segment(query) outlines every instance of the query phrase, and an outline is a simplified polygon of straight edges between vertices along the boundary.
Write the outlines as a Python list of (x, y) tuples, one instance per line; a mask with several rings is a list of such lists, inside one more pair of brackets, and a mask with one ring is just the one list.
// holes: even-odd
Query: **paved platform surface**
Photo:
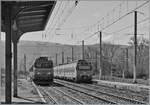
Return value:
[(99, 84), (103, 85), (107, 85), (108, 86), (117, 88), (122, 89), (126, 89), (137, 92), (145, 91), (149, 91), (150, 89), (150, 87), (148, 85), (136, 84), (127, 83), (115, 82), (110, 81), (100, 80), (94, 79), (93, 81)]
[[(12, 103), (17, 104), (43, 104), (43, 103), (37, 92), (33, 86), (32, 85), (30, 81), (28, 80), (23, 79), (19, 79), (18, 82), (18, 97), (16, 98), (12, 96)], [(1, 88), (1, 95), (0, 99), (1, 98), (0, 100), (2, 104), (5, 102), (5, 88), (3, 85)]]

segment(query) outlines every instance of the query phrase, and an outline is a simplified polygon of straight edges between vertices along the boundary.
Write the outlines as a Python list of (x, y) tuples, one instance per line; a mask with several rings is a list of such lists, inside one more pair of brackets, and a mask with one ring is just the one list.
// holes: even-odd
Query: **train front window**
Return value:
[(89, 65), (85, 66), (80, 66), (82, 65), (78, 66), (78, 69), (81, 70), (91, 70), (91, 67)]
[(78, 63), (78, 69), (81, 70), (91, 70), (91, 64), (88, 62), (84, 60), (80, 60)]
[(54, 65), (50, 62), (36, 62), (35, 65), (35, 67), (40, 68), (52, 68), (53, 66)]

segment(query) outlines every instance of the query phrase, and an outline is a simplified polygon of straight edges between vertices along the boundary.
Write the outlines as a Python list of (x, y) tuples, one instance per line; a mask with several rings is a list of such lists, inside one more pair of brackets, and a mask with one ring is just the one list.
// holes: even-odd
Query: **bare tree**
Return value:
[(115, 56), (117, 56), (117, 58), (115, 60), (115, 64), (117, 65), (117, 69), (120, 71), (116, 71), (120, 73), (119, 74), (118, 76), (122, 75), (122, 78), (125, 78), (125, 49), (123, 48), (121, 48), (121, 52)]
[(102, 45), (104, 46), (103, 47), (102, 54), (105, 58), (106, 59), (110, 62), (111, 66), (110, 64), (110, 76), (113, 76), (113, 69), (112, 71), (113, 67), (112, 69), (113, 65), (113, 57), (114, 57), (116, 52), (119, 47), (119, 45), (115, 45), (111, 43), (106, 43)]
[[(146, 59), (147, 56), (148, 58), (148, 53), (146, 52), (147, 50), (145, 49), (147, 49), (149, 44), (149, 40), (144, 38), (138, 38), (137, 41), (137, 63), (138, 69), (137, 69), (139, 74), (142, 76), (143, 74), (144, 76), (144, 66), (142, 65), (145, 65)], [(134, 37), (131, 37), (129, 43), (129, 44), (132, 48), (134, 45)]]

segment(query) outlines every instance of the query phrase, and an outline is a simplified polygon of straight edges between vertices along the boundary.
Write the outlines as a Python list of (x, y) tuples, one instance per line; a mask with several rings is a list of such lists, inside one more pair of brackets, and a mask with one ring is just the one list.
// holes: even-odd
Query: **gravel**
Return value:
[[(89, 93), (96, 96), (101, 98), (104, 99), (117, 103), (126, 104), (133, 103), (128, 100), (118, 97), (110, 95), (109, 96), (109, 92), (108, 94), (107, 92), (103, 93), (102, 93), (98, 91), (93, 90), (93, 88), (86, 86), (84, 86), (80, 84), (70, 83), (65, 81), (61, 81), (60, 83), (60, 80), (57, 82), (61, 84), (62, 82), (65, 86), (69, 86), (71, 88), (82, 91), (86, 93)], [(105, 93), (107, 93), (106, 95)]]
[(143, 96), (139, 94), (137, 94), (130, 92), (129, 94), (129, 91), (124, 91), (112, 88), (108, 87), (104, 86), (106, 87), (98, 85), (96, 85), (88, 84), (84, 84), (85, 86), (89, 86), (89, 87), (99, 91), (110, 93), (116, 95), (123, 97), (124, 97), (136, 100), (141, 101), (143, 101), (146, 96), (147, 98), (147, 95)]
[(71, 89), (66, 87), (56, 87), (59, 89), (67, 93), (67, 94), (71, 94), (70, 95), (77, 98), (78, 99), (83, 101), (87, 104), (101, 104), (99, 103), (104, 104), (107, 103), (103, 101), (95, 98), (91, 96), (89, 96), (85, 94)]
[(50, 97), (51, 96), (58, 102), (56, 103), (63, 104), (76, 104), (76, 102), (72, 101), (73, 100), (59, 92), (52, 87), (44, 87), (44, 88), (48, 93), (49, 95), (50, 93)]

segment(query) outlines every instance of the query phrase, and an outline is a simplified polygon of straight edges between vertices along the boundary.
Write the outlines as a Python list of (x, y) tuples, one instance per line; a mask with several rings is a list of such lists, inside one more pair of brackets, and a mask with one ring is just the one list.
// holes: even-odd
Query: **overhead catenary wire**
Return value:
[[(134, 27), (134, 25), (131, 25), (127, 26), (116, 31), (110, 33), (102, 32), (104, 33), (108, 35), (109, 35), (120, 32), (129, 28)], [(138, 22), (138, 24), (140, 24), (144, 22), (149, 20), (149, 18), (145, 18), (147, 19), (144, 19)]]
[[(51, 32), (49, 33), (51, 35), (52, 32), (55, 30), (60, 27), (61, 25), (64, 24), (65, 21), (66, 21), (66, 20), (69, 16), (71, 14), (70, 12), (69, 13), (67, 13), (67, 15), (64, 17), (63, 19), (60, 20), (60, 17), (63, 17), (64, 14), (66, 14), (64, 13), (65, 9), (67, 9), (67, 5), (69, 5), (69, 3), (70, 1), (68, 0), (68, 2), (63, 9), (63, 7), (61, 12), (61, 14), (59, 14), (57, 13), (58, 15), (57, 16), (58, 17), (57, 20), (55, 22), (52, 28), (50, 29), (50, 28), (48, 30), (51, 30)], [(74, 6), (71, 6), (71, 9), (68, 10), (72, 12), (74, 8)], [(75, 7), (76, 7), (78, 2), (76, 3), (76, 1), (75, 1)], [(57, 28), (54, 27), (58, 26)], [(59, 11), (59, 8), (57, 12)], [(60, 15), (58, 16), (58, 15)], [(66, 17), (66, 16), (68, 16)], [(66, 18), (64, 19), (64, 18)], [(53, 21), (54, 21), (54, 20)]]
[[(104, 30), (109, 27), (113, 25), (114, 24), (128, 15), (132, 13), (136, 10), (140, 8), (150, 2), (149, 1), (149, 0), (145, 2), (134, 9), (122, 16), (118, 19), (112, 23), (102, 29), (101, 30), (101, 31)], [(86, 40), (96, 35), (99, 31), (99, 30), (96, 32), (95, 32), (89, 36), (83, 39)], [(100, 21), (96, 22), (99, 23), (99, 22)], [(141, 20), (144, 21), (145, 21), (145, 20)], [(149, 19), (145, 19), (147, 20)], [(99, 25), (99, 24), (98, 23), (98, 25)]]
[[(62, 28), (62, 30), (71, 30), (85, 28), (89, 28), (96, 25), (96, 24), (100, 23), (100, 21), (104, 20), (104, 16), (103, 18), (99, 20), (95, 23), (90, 25), (88, 25), (77, 27), (66, 28)], [(149, 2), (149, 0), (147, 1), (135, 8), (136, 9), (131, 10), (131, 12), (136, 10), (140, 8)], [(129, 3), (128, 2), (130, 1), (126, 1), (127, 3), (127, 8), (126, 6), (128, 12), (128, 7), (129, 9), (128, 5)], [(112, 11), (115, 11), (115, 7), (116, 8), (115, 6)], [(121, 4), (119, 4), (118, 6), (119, 8)], [(123, 0), (123, 2), (124, 2), (124, 1)], [(106, 26), (106, 28), (107, 28), (107, 27)]]
[[(56, 20), (55, 24), (52, 29), (53, 30), (55, 30), (55, 27), (59, 20), (60, 20), (60, 16), (58, 16), (58, 20)], [(62, 13), (63, 13), (64, 9), (65, 7), (66, 9), (67, 3), (63, 9), (62, 8)], [(69, 3), (69, 2), (68, 1), (68, 3)], [(59, 15), (60, 15), (60, 14), (59, 13)], [(51, 30), (51, 32), (52, 32), (52, 31)], [(61, 15), (62, 15), (62, 14), (61, 14)]]
[(63, 20), (62, 18), (62, 20), (57, 27), (60, 28), (62, 26), (72, 13), (75, 7), (76, 7), (78, 3), (79, 2), (75, 1), (75, 6), (73, 3), (73, 6), (69, 9), (68, 13), (64, 18)]
[[(55, 23), (54, 22), (54, 20), (58, 14), (59, 11), (63, 1), (62, 0), (54, 16), (51, 24)], [(46, 29), (49, 30), (51, 28)], [(47, 32), (46, 31), (46, 33), (47, 33)]]
[[(142, 7), (146, 4), (150, 2), (148, 1), (150, 0), (146, 1), (140, 5), (139, 6), (137, 5), (133, 10), (129, 11), (129, 4), (127, 0), (127, 5), (126, 9), (128, 13), (127, 13), (124, 15), (120, 17), (116, 20), (110, 24), (102, 28), (101, 27), (101, 31), (103, 31), (111, 26), (116, 23), (120, 20), (122, 19), (133, 12), (134, 11)], [(71, 30), (83, 28), (90, 29), (97, 25), (100, 25), (100, 21), (102, 20), (104, 20), (104, 17), (99, 21), (96, 21), (98, 22), (91, 25), (80, 27), (66, 28), (61, 28), (61, 30), (69, 30), (70, 29)], [(91, 34), (89, 35), (91, 36), (88, 36), (81, 40), (87, 40), (93, 36), (95, 36), (99, 31), (99, 30)], [(125, 29), (126, 28), (131, 27), (133, 26), (128, 26), (119, 30), (116, 31), (121, 31)], [(107, 33), (103, 32), (106, 34), (113, 34), (111, 33)], [(78, 44), (80, 41), (77, 41)], [(115, 11), (114, 8), (113, 10)], [(54, 28), (55, 30), (55, 27)]]
[[(113, 32), (110, 33), (102, 32), (107, 35), (112, 35), (112, 34), (120, 32), (129, 28), (134, 27), (134, 25), (130, 25), (128, 26)], [(85, 40), (87, 40), (92, 37), (96, 35), (98, 35), (96, 34), (100, 31), (98, 31), (89, 36), (84, 39)], [(149, 18), (145, 18), (147, 19), (144, 19), (138, 22), (138, 24), (140, 24), (144, 22), (149, 20)]]
[[(120, 17), (115, 21), (103, 28), (101, 29), (103, 30), (109, 27), (117, 22), (128, 15), (132, 13), (143, 6), (150, 2), (149, 0), (147, 0), (147, 1), (135, 8), (129, 12), (128, 12), (124, 15)], [(104, 16), (101, 20), (96, 22), (95, 24), (101, 23), (99, 22), (104, 18)]]

